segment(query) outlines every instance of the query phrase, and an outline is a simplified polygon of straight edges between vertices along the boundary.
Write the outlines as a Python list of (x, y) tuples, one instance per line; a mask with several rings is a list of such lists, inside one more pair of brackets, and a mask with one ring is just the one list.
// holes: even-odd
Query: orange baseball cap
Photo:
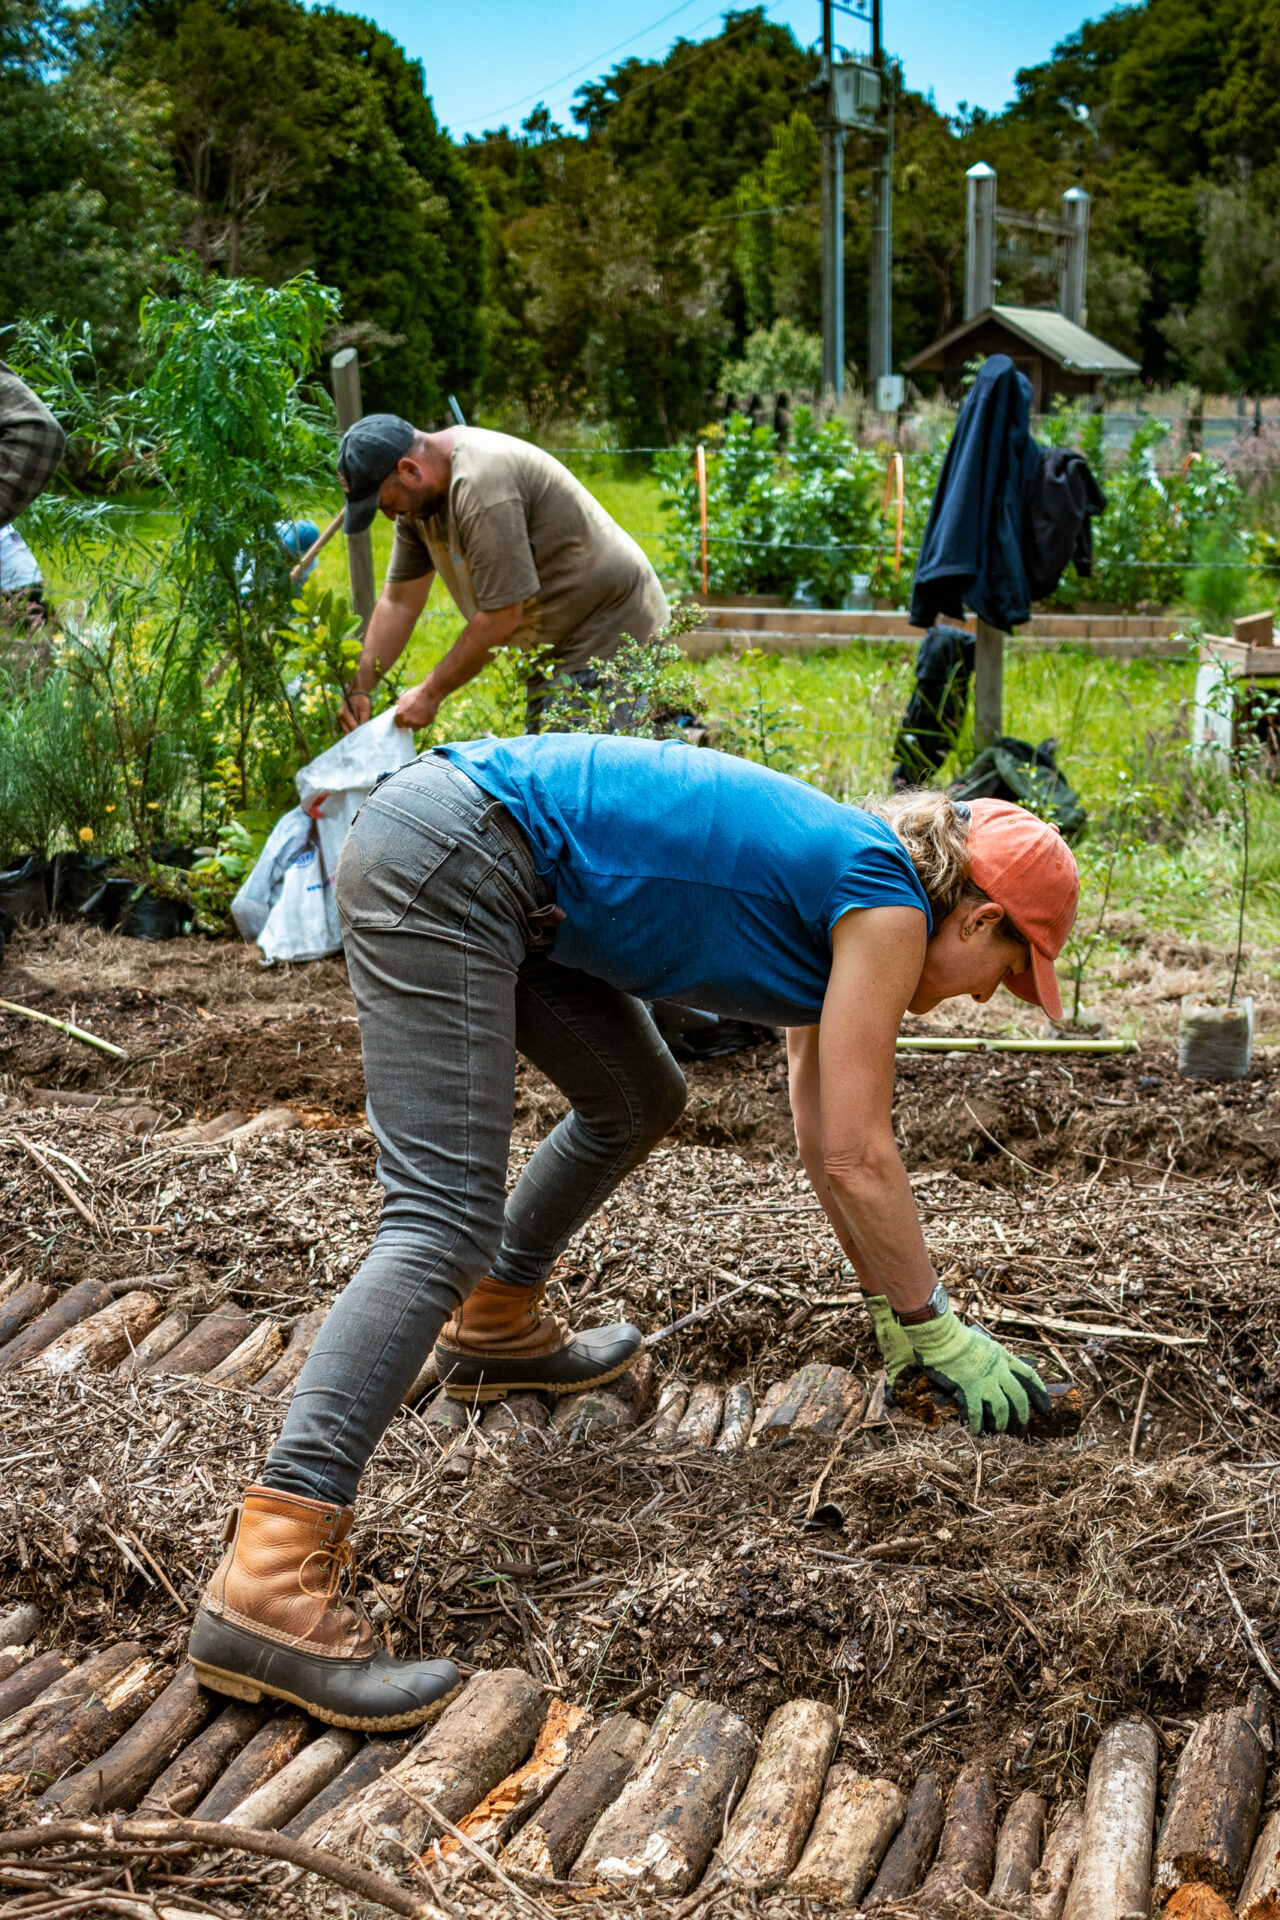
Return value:
[(1072, 929), (1078, 908), (1079, 878), (1075, 861), (1059, 830), (1018, 805), (989, 798), (970, 802), (969, 850), (971, 880), (1010, 917), (1030, 946), (1031, 966), (1026, 972), (1007, 976), (1003, 984), (1019, 998), (1042, 1007), (1055, 1021), (1062, 1018), (1062, 1001), (1054, 964)]

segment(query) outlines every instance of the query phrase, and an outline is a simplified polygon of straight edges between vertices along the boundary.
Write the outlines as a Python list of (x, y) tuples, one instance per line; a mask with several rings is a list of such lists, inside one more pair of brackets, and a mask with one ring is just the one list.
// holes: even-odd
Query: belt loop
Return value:
[(476, 831), (482, 833), (487, 832), (490, 826), (502, 809), (504, 803), (499, 800), (491, 800), (478, 817), (476, 824)]

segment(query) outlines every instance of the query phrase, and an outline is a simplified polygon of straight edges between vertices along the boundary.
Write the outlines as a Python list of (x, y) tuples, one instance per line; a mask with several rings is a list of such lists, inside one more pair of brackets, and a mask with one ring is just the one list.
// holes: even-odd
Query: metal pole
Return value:
[[(371, 532), (347, 536), (349, 567), (353, 607), (361, 622), (362, 631), (367, 624), (376, 602), (376, 597)], [(331, 357), (331, 368), (339, 428), (344, 433), (362, 417), (358, 353), (351, 347), (340, 350)]]
[(968, 320), (994, 305), (997, 176), (995, 170), (985, 163), (979, 162), (967, 170), (967, 204), (964, 319)]
[(832, 65), (834, 53), (832, 0), (822, 0), (822, 22), (821, 222), (822, 226), (822, 390), (838, 399), (843, 391), (844, 341), (843, 247), (843, 135), (835, 122)]
[(1003, 734), (1003, 658), (1004, 634), (979, 618), (977, 625), (975, 655), (975, 739), (979, 753)]
[(892, 330), (892, 208), (894, 140), (894, 106), (890, 76), (883, 54), (881, 0), (872, 0), (872, 62), (881, 77), (882, 95), (887, 108), (885, 132), (872, 135), (875, 143), (870, 175), (871, 209), (868, 388), (874, 395), (876, 382), (893, 371)]
[(1087, 312), (1087, 259), (1090, 206), (1090, 195), (1083, 188), (1072, 188), (1065, 192), (1063, 198), (1064, 233), (1059, 287), (1059, 312), (1078, 325), (1085, 325)]

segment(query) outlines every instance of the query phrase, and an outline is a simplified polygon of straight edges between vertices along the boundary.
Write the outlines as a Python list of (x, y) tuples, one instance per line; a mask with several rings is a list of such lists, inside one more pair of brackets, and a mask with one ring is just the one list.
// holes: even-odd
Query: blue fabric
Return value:
[(939, 616), (962, 620), (966, 604), (991, 625), (1005, 632), (1030, 617), (1031, 599), (1023, 553), (1023, 531), (1027, 509), (1044, 452), (1029, 436), (1031, 385), (1006, 355), (994, 355), (985, 362), (959, 414), (937, 486), (914, 575), (910, 617), (912, 625), (930, 628)]
[(908, 905), (928, 915), (927, 899), (905, 851), (883, 820), (837, 802), (802, 781), (713, 750), (612, 736), (549, 734), (442, 746), (437, 750), (510, 811), (534, 846), (539, 873), (554, 877), (555, 901), (568, 915), (557, 934), (552, 958), (645, 999), (670, 998), (721, 1014), (780, 1026), (817, 1022), (831, 968), (831, 928), (848, 909)]

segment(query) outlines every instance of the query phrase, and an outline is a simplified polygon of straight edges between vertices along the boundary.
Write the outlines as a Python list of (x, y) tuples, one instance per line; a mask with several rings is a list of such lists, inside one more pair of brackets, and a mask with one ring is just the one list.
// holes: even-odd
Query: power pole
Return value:
[(868, 389), (875, 398), (879, 380), (893, 373), (892, 322), (892, 204), (894, 149), (894, 106), (891, 81), (884, 55), (882, 29), (882, 0), (872, 0), (872, 64), (880, 77), (882, 102), (885, 112), (884, 128), (875, 132), (870, 177), (871, 246), (870, 263)]
[(833, 61), (834, 53), (832, 0), (822, 0), (822, 70), (821, 174), (823, 391), (838, 400), (843, 394), (845, 353), (843, 161), (844, 132), (835, 114)]

